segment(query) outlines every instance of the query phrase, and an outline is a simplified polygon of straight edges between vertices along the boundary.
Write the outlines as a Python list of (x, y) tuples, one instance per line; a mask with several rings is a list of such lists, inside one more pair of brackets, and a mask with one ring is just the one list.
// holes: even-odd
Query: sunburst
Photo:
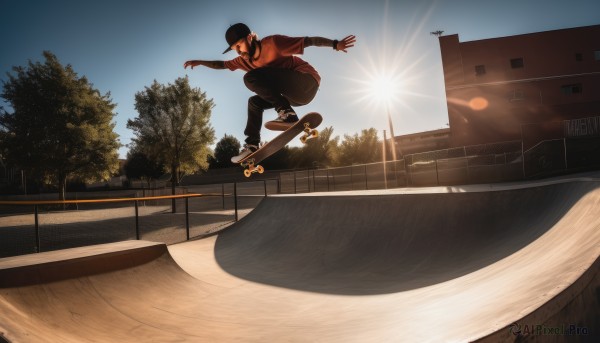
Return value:
[(423, 66), (427, 54), (422, 54), (417, 58), (409, 58), (410, 52), (414, 50), (416, 40), (421, 39), (429, 39), (429, 34), (423, 38), (424, 32), (423, 27), (433, 9), (431, 6), (421, 19), (413, 18), (414, 25), (409, 25), (411, 29), (411, 34), (407, 36), (391, 31), (388, 26), (388, 3), (386, 3), (383, 21), (381, 40), (376, 46), (368, 46), (369, 42), (360, 42), (366, 55), (356, 58), (355, 63), (357, 72), (351, 77), (346, 79), (351, 86), (349, 88), (350, 96), (357, 105), (361, 104), (369, 107), (371, 116), (380, 116), (382, 124), (385, 117), (381, 113), (398, 118), (404, 110), (413, 111), (410, 107), (410, 101), (412, 97), (431, 97), (428, 95), (413, 91), (415, 84), (425, 82), (424, 78), (431, 66)]

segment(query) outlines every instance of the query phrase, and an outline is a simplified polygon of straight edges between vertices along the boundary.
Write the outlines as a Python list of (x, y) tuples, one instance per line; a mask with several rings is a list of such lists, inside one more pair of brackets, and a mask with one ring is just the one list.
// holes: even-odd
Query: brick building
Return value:
[(465, 42), (460, 42), (457, 34), (439, 37), (444, 74), (450, 129), (449, 146), (464, 146), (506, 141), (523, 140), (526, 148), (542, 140), (574, 135), (599, 135), (600, 131), (596, 117), (600, 116), (600, 25), (582, 27)]

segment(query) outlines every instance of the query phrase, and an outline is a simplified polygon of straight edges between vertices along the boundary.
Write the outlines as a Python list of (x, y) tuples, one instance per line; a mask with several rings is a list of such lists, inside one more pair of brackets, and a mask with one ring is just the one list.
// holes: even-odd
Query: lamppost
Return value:
[(388, 188), (387, 179), (387, 171), (386, 146), (386, 132), (387, 131), (383, 130), (383, 138), (384, 136), (382, 143), (382, 154), (383, 166), (384, 184), (386, 190)]
[(394, 77), (385, 74), (381, 74), (373, 78), (371, 86), (371, 94), (376, 101), (380, 103), (385, 109), (387, 117), (389, 130), (390, 134), (390, 138), (392, 157), (395, 162), (397, 159), (397, 154), (396, 150), (395, 137), (391, 115), (391, 111), (390, 108), (392, 103), (397, 103), (400, 90), (399, 85), (400, 81), (398, 76)]
[(389, 127), (391, 136), (390, 139), (392, 154), (393, 161), (397, 161), (396, 149), (395, 138), (391, 116), (389, 108), (389, 103), (386, 107), (388, 120)]

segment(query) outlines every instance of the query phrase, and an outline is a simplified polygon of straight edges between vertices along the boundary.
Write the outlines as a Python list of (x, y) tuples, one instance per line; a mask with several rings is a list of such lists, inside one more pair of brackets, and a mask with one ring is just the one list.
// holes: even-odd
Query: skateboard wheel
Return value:
[(250, 170), (251, 169), (245, 169), (244, 172), (245, 177), (250, 177), (252, 173)]
[(313, 129), (311, 132), (311, 137), (314, 138), (318, 137), (319, 136), (319, 132), (317, 130)]
[(300, 139), (300, 141), (304, 144), (305, 144), (307, 140), (307, 136), (305, 135), (303, 135)]
[(264, 173), (264, 168), (260, 165), (258, 165), (257, 168), (257, 172), (260, 174)]

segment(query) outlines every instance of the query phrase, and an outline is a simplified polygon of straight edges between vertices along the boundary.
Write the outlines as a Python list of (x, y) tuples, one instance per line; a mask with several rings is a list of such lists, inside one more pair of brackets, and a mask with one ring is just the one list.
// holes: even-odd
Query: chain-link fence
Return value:
[(376, 163), (336, 168), (299, 170), (280, 173), (281, 193), (292, 193), (362, 190), (409, 187), (451, 185), (506, 182), (600, 168), (600, 137), (587, 137), (585, 138), (567, 138), (544, 141), (523, 152), (521, 141), (514, 141), (447, 149), (404, 156), (402, 160), (383, 163)]
[[(187, 190), (177, 189), (183, 193), (199, 193), (203, 195), (186, 194), (174, 196), (158, 196), (154, 194), (167, 193), (172, 189), (154, 190), (143, 190), (136, 196), (137, 191), (127, 192), (126, 197), (117, 197), (124, 192), (102, 192), (103, 199), (93, 193), (79, 194), (79, 200), (69, 200), (65, 202), (34, 199), (4, 200), (0, 201), (0, 258), (31, 253), (135, 239), (141, 239), (172, 244), (213, 234), (227, 227), (250, 212), (264, 196), (278, 192), (278, 180), (262, 180), (257, 182), (227, 183), (217, 185), (189, 186)], [(173, 200), (176, 204), (173, 212)]]
[(585, 138), (567, 138), (544, 141), (524, 152), (524, 161), (523, 165), (524, 175), (527, 178), (536, 178), (559, 174), (566, 172), (573, 172), (600, 169), (600, 137), (587, 137)]
[[(172, 213), (172, 199), (139, 200), (136, 207), (129, 203), (81, 202), (40, 206), (9, 204), (0, 205), (0, 257), (93, 244), (104, 243), (137, 238), (163, 242), (170, 244), (208, 235), (223, 229), (255, 208), (263, 197), (269, 194), (365, 190), (407, 187), (501, 182), (543, 177), (600, 168), (600, 137), (554, 139), (542, 142), (523, 152), (519, 141), (450, 149), (405, 156), (402, 160), (324, 169), (309, 169), (281, 172), (278, 179), (198, 185), (190, 185), (178, 190), (182, 193), (209, 194), (213, 196), (196, 198), (174, 200), (179, 211)], [(107, 195), (129, 197), (159, 196), (171, 189), (147, 189), (138, 191), (102, 192), (103, 198)], [(83, 198), (83, 194), (75, 194), (75, 199)]]
[(280, 192), (291, 194), (295, 193), (318, 192), (341, 191), (364, 190), (391, 188), (402, 187), (407, 186), (406, 168), (403, 160), (381, 163), (377, 163), (357, 165), (345, 167), (322, 169), (307, 169), (280, 173)]
[(408, 155), (401, 160), (334, 168), (311, 170), (300, 170), (280, 173), (281, 191), (285, 193), (299, 193), (317, 191), (342, 191), (380, 189), (413, 186), (450, 185), (471, 183), (496, 182), (515, 180), (523, 178), (523, 166), (521, 150), (522, 146), (520, 141), (505, 142), (440, 150), (416, 154)]

